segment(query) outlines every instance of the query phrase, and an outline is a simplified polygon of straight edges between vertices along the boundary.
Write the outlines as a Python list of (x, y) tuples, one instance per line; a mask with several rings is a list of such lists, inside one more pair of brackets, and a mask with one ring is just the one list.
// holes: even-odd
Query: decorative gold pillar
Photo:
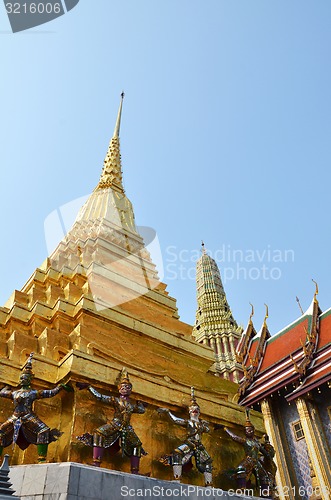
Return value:
[(311, 417), (307, 403), (303, 398), (297, 398), (296, 404), (307, 446), (308, 452), (315, 475), (318, 480), (320, 490), (321, 498), (326, 500), (330, 499), (331, 486), (330, 475), (330, 469), (325, 460), (325, 452), (319, 445), (315, 432), (313, 421)]
[(226, 358), (227, 359), (229, 355), (228, 342), (228, 341), (227, 337), (224, 337), (223, 335), (222, 340), (224, 349), (224, 353)]
[(216, 338), (217, 352), (220, 359), (223, 357), (223, 353), (221, 339), (218, 337)]
[(210, 345), (213, 350), (215, 354), (217, 354), (216, 343), (215, 339), (216, 338), (212, 337), (210, 339)]
[(271, 443), (275, 449), (275, 460), (277, 467), (276, 480), (278, 496), (276, 497), (282, 500), (295, 500), (294, 492), (292, 488), (291, 480), (282, 443), (282, 438), (273, 413), (269, 400), (263, 400), (261, 403), (261, 410), (263, 415), (265, 427)]
[(230, 347), (231, 353), (234, 359), (235, 359), (236, 354), (235, 351), (234, 339), (232, 335), (230, 335), (229, 338)]
[(239, 371), (235, 370), (233, 372), (233, 381), (239, 384), (240, 378), (238, 374), (238, 372)]

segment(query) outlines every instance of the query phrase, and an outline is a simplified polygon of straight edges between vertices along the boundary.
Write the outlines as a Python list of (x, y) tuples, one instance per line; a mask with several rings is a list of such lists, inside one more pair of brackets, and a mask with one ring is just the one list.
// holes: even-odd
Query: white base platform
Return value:
[(10, 467), (9, 477), (16, 495), (23, 500), (138, 500), (145, 499), (176, 500), (180, 499), (199, 500), (210, 499), (235, 500), (252, 499), (253, 497), (245, 495), (238, 495), (233, 492), (227, 492), (220, 489), (193, 486), (170, 481), (166, 481), (100, 468), (69, 462), (64, 463), (36, 464)]

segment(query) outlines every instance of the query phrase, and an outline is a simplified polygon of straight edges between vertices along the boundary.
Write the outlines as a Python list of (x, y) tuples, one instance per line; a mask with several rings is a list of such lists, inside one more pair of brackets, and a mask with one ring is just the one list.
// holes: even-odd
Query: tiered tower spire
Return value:
[(240, 338), (242, 328), (238, 326), (231, 312), (222, 283), (219, 269), (215, 261), (207, 253), (203, 242), (202, 245), (202, 255), (198, 261), (196, 267), (197, 293), (197, 299), (198, 305), (196, 315), (196, 321), (193, 330), (193, 336), (196, 341), (210, 346), (214, 350), (216, 371), (225, 378), (238, 382), (243, 372), (241, 366), (237, 363), (235, 353), (236, 346)]

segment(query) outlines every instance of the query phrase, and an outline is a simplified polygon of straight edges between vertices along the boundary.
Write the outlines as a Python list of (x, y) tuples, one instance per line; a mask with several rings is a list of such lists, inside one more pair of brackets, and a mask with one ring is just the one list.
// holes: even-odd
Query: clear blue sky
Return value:
[(194, 270), (196, 256), (202, 238), (208, 250), (217, 257), (231, 308), (238, 323), (246, 324), (250, 311), (249, 301), (254, 303), (256, 327), (263, 321), (265, 301), (269, 306), (269, 327), (273, 334), (300, 315), (295, 296), (299, 296), (304, 310), (308, 307), (314, 292), (313, 278), (319, 283), (321, 309), (331, 308), (330, 220), (331, 96), (330, 50), (331, 44), (331, 4), (329, 0), (205, 0), (125, 0), (82, 0), (72, 11), (52, 22), (26, 32), (12, 34), (4, 6), (0, 6), (1, 93), (1, 172), (0, 195), (1, 231), (0, 304), (4, 304), (15, 288), (19, 289), (47, 256), (43, 221), (53, 210), (90, 192), (96, 185), (114, 125), (121, 91), (126, 91), (121, 128), (121, 148), (126, 192), (134, 206), (137, 223), (156, 229), (162, 250), (168, 291), (177, 299), (181, 319), (193, 324), (196, 310)]

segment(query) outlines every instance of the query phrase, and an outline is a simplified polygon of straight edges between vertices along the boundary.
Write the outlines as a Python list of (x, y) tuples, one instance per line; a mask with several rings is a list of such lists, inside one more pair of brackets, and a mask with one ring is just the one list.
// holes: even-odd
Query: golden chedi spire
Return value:
[[(89, 224), (96, 220), (97, 226), (109, 224), (121, 233), (128, 231), (137, 235), (137, 232), (132, 204), (125, 194), (122, 181), (122, 172), (119, 135), (120, 129), (124, 92), (122, 92), (117, 118), (113, 135), (108, 148), (99, 182), (89, 198), (79, 212), (76, 222), (81, 223)], [(144, 246), (141, 240), (139, 247)], [(124, 244), (127, 248), (127, 243), (125, 240)]]
[(124, 190), (122, 182), (122, 172), (120, 148), (120, 141), (119, 136), (121, 120), (123, 102), (124, 96), (124, 91), (121, 94), (121, 99), (115, 127), (113, 136), (110, 142), (106, 156), (104, 162), (103, 168), (100, 179), (99, 183), (96, 189), (101, 189), (110, 187), (123, 193), (124, 193)]
[[(133, 206), (123, 189), (119, 136), (124, 93), (122, 93), (113, 136), (108, 149), (100, 179), (97, 186), (88, 197), (79, 212), (73, 225), (50, 257), (53, 267), (62, 273), (64, 268), (66, 273), (76, 265), (83, 269), (96, 308), (105, 309), (125, 304), (136, 298), (144, 295), (159, 286), (160, 282), (156, 267), (152, 260), (143, 238), (136, 228)], [(178, 315), (173, 299), (169, 298), (169, 309), (171, 314)], [(162, 301), (166, 294), (162, 292)]]

